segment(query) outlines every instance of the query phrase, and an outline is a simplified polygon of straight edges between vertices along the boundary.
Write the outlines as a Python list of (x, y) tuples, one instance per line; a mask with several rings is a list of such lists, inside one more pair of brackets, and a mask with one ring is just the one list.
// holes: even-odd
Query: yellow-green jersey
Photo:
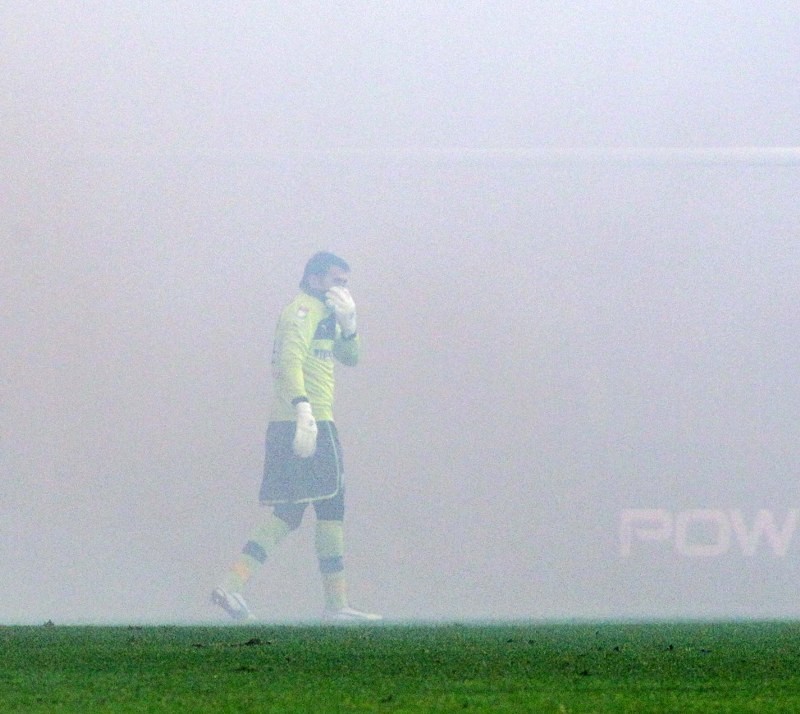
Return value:
[(324, 302), (315, 296), (302, 291), (283, 311), (277, 326), (273, 345), (272, 366), (274, 395), (270, 421), (295, 421), (295, 404), (306, 399), (310, 402), (315, 419), (319, 421), (333, 420), (334, 382), (334, 360), (348, 366), (356, 366), (359, 357), (360, 337), (356, 334), (344, 337), (333, 312)]

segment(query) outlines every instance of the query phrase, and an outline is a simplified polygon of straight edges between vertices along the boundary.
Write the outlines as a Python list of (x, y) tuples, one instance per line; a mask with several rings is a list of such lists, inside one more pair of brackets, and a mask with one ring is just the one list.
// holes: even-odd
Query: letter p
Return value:
[(624, 558), (630, 557), (631, 553), (633, 540), (644, 541), (665, 541), (671, 538), (673, 527), (671, 512), (665, 509), (625, 509), (621, 511), (619, 532), (620, 538), (620, 555)]

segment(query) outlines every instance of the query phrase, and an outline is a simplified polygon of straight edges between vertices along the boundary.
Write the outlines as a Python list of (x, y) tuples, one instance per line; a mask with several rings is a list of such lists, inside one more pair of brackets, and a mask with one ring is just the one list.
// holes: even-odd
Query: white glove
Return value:
[(334, 286), (326, 294), (327, 302), (328, 306), (333, 309), (344, 336), (349, 336), (356, 332), (356, 310), (354, 301), (347, 288), (339, 286)]
[(316, 422), (312, 412), (310, 403), (306, 402), (300, 402), (296, 404), (296, 428), (293, 443), (293, 451), (299, 458), (306, 458), (310, 457), (315, 453), (317, 436), (318, 431)]

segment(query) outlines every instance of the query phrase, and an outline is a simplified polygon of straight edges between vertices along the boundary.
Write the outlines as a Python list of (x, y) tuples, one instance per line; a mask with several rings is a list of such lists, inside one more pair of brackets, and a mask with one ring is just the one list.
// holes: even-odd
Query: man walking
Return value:
[(311, 503), (316, 513), (315, 548), (319, 563), (325, 602), (323, 618), (330, 621), (379, 621), (380, 616), (355, 610), (348, 605), (343, 559), (344, 549), (343, 529), (344, 495), (342, 451), (333, 417), (334, 379), (334, 360), (351, 367), (358, 363), (360, 339), (356, 329), (355, 305), (347, 287), (350, 269), (345, 261), (332, 253), (320, 252), (311, 257), (305, 267), (299, 293), (281, 314), (275, 334), (272, 359), (274, 394), (270, 421), (267, 430), (264, 474), (260, 492), (261, 504), (272, 507), (271, 513), (252, 533), (231, 569), (212, 593), (211, 600), (236, 620), (252, 619), (252, 615), (241, 593), (246, 583), (284, 537), (300, 526), (306, 506)]

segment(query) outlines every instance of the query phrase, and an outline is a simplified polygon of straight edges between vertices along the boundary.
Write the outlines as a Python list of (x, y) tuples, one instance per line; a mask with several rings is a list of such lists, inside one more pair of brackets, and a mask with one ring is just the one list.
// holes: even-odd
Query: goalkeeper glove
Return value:
[(334, 286), (326, 294), (328, 306), (333, 309), (344, 336), (350, 336), (356, 332), (356, 310), (354, 301), (347, 288), (339, 286)]
[(310, 402), (304, 401), (296, 404), (296, 425), (295, 434), (293, 442), (293, 451), (299, 458), (307, 458), (312, 456), (316, 449), (317, 432), (318, 432), (316, 421), (312, 413)]

